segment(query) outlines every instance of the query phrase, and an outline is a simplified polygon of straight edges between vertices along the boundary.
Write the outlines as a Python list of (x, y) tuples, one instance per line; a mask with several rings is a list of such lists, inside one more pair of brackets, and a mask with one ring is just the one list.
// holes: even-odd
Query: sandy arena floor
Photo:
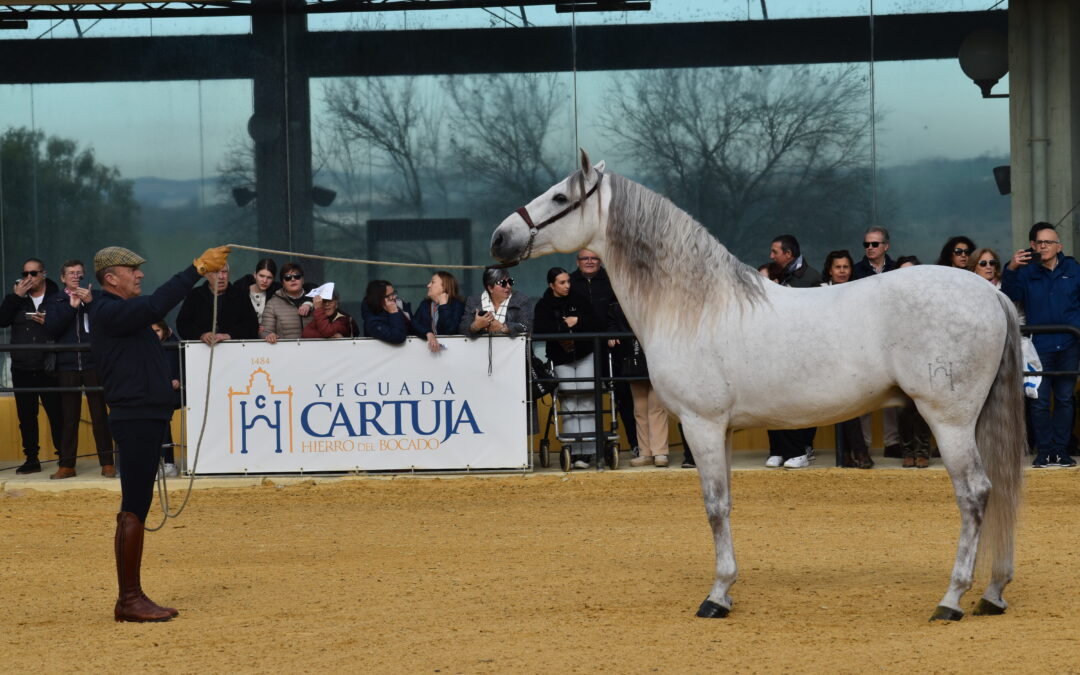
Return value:
[[(111, 545), (118, 495), (92, 489), (48, 494), (26, 491), (0, 494), (0, 624), (4, 637), (0, 670), (7, 672), (326, 672), (706, 672), (1079, 672), (1077, 571), (1080, 560), (1080, 472), (1064, 470), (1029, 471), (1018, 543), (1018, 578), (1009, 588), (1010, 611), (1003, 617), (967, 617), (955, 625), (926, 622), (947, 584), (959, 521), (944, 471), (828, 470), (736, 472), (733, 525), (740, 570), (732, 615), (726, 620), (699, 620), (692, 615), (712, 584), (712, 546), (694, 471), (615, 472), (499, 478), (355, 480), (333, 483), (197, 491), (187, 512), (162, 532), (147, 535), (143, 585), (152, 598), (181, 609), (180, 618), (164, 624), (117, 624), (112, 621), (115, 579)], [(964, 600), (969, 609), (982, 591), (982, 581)]]

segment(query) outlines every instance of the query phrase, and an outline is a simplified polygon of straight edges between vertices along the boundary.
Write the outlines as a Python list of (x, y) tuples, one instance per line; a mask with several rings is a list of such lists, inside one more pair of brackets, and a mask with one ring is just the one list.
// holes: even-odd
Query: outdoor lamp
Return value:
[(238, 207), (244, 207), (256, 198), (256, 192), (246, 187), (236, 187), (231, 190), (233, 198)]
[(983, 98), (1006, 98), (1009, 94), (991, 94), (991, 89), (1008, 71), (1008, 39), (997, 31), (990, 29), (978, 29), (969, 34), (961, 44), (959, 52), (959, 62), (964, 73), (980, 87)]
[(313, 185), (311, 194), (313, 203), (321, 207), (329, 207), (333, 202), (336, 197), (336, 192), (332, 190), (315, 185)]

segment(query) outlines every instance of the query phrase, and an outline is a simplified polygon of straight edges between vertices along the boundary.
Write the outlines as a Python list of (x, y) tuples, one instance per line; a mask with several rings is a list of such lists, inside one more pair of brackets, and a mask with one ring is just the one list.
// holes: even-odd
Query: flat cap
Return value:
[(136, 267), (144, 264), (146, 260), (129, 249), (114, 246), (101, 249), (94, 255), (94, 265), (95, 273), (109, 267), (118, 266)]

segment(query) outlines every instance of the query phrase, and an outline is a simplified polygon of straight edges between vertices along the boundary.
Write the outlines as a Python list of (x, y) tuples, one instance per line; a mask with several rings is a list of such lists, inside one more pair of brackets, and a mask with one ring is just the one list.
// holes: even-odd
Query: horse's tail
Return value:
[(1023, 376), (1019, 322), (1015, 309), (1003, 293), (997, 293), (1008, 321), (1006, 338), (997, 374), (979, 416), (976, 428), (976, 442), (985, 469), (992, 486), (986, 508), (979, 544), (981, 568), (991, 562), (994, 576), (1006, 575), (1011, 577), (1015, 528), (1021, 495), (1026, 436), (1024, 410)]

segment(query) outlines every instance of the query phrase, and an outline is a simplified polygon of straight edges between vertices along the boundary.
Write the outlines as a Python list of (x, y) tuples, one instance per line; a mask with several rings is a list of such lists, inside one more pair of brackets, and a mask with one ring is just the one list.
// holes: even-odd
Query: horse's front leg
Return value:
[(682, 421), (696, 461), (707, 515), (713, 533), (716, 556), (716, 578), (712, 590), (697, 611), (697, 616), (705, 618), (722, 618), (727, 616), (732, 606), (732, 601), (728, 591), (735, 581), (737, 572), (729, 519), (731, 506), (730, 483), (730, 440), (726, 424), (704, 419), (684, 417)]

